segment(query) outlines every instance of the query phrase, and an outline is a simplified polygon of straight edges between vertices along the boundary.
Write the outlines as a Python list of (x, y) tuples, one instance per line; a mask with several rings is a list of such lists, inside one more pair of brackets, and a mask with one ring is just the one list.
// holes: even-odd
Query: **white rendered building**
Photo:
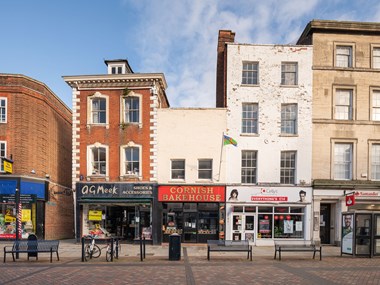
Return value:
[(218, 47), (217, 86), (217, 107), (227, 107), (227, 135), (237, 141), (237, 146), (229, 145), (226, 149), (226, 239), (247, 239), (258, 245), (272, 245), (275, 239), (288, 238), (310, 240), (312, 236), (312, 199), (311, 176), (312, 154), (312, 46), (234, 44), (234, 34), (230, 31), (220, 31)]

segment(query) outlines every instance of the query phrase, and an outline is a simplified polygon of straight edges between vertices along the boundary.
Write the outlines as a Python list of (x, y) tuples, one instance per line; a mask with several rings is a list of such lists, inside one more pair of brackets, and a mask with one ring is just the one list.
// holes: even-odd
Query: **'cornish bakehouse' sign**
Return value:
[(153, 191), (154, 185), (149, 184), (117, 183), (77, 183), (76, 189), (77, 197), (82, 199), (89, 198), (153, 198)]

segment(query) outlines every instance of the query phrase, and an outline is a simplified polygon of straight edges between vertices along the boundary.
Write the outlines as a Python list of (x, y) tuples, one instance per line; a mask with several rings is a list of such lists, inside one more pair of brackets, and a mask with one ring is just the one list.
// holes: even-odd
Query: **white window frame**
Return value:
[[(92, 177), (90, 176), (103, 177), (108, 177), (109, 175), (109, 147), (108, 145), (104, 145), (100, 143), (94, 143), (96, 144), (88, 145), (87, 148), (87, 176)], [(104, 174), (97, 173), (93, 172), (94, 168), (93, 163), (93, 149), (97, 148), (95, 149), (103, 148), (105, 149), (106, 159), (105, 164), (106, 162), (106, 173)]]
[[(171, 159), (170, 168), (170, 178), (171, 180), (175, 180), (184, 181), (186, 177), (186, 160), (184, 159)], [(183, 162), (183, 168), (173, 168), (173, 162)], [(183, 177), (173, 177), (173, 171), (183, 171)]]
[(256, 150), (242, 150), (241, 153), (241, 183), (244, 184), (256, 184), (257, 182), (257, 177), (258, 155), (258, 151)]
[(380, 141), (374, 141), (369, 143), (369, 147), (370, 147), (369, 151), (370, 165), (370, 180), (377, 181), (379, 181), (380, 179)]
[(258, 85), (259, 83), (259, 63), (257, 62), (244, 61), (242, 64), (242, 85)]
[[(335, 88), (334, 101), (334, 119), (337, 120), (353, 120), (354, 118), (354, 94), (355, 90), (351, 88)], [(348, 95), (348, 99), (343, 97), (345, 96), (344, 95)]]
[[(139, 125), (139, 127), (142, 127), (142, 95), (132, 91), (126, 96), (122, 96), (121, 99), (120, 118), (121, 121), (119, 122), (123, 125), (126, 124), (130, 124)], [(130, 121), (125, 119), (127, 119), (127, 113), (129, 112), (126, 107), (126, 100), (129, 98), (137, 98), (139, 103), (139, 111), (138, 109), (139, 114), (138, 118), (138, 122), (128, 122)]]
[[(108, 67), (108, 74), (124, 74), (125, 72), (125, 65), (123, 64), (109, 64)], [(115, 73), (114, 71), (115, 69)]]
[[(354, 179), (354, 143), (350, 141), (334, 141), (333, 144), (332, 152), (333, 164), (332, 171), (334, 181), (335, 180), (350, 180)], [(345, 147), (349, 147), (349, 152), (348, 157), (338, 157), (338, 155), (340, 156), (344, 156), (344, 154), (342, 153), (338, 153), (340, 147), (342, 149)], [(343, 166), (343, 168), (347, 168), (343, 171), (348, 175), (339, 175), (342, 171), (340, 171), (341, 167), (339, 166)]]
[(335, 51), (334, 66), (340, 68), (350, 68), (354, 67), (354, 46), (353, 44), (345, 43), (334, 43)]
[[(291, 150), (287, 150), (285, 151), (281, 151), (280, 162), (280, 182), (281, 184), (290, 185), (294, 185), (296, 181), (297, 159), (297, 151)], [(290, 161), (290, 166), (289, 164)]]
[[(206, 180), (211, 181), (213, 176), (213, 160), (211, 159), (198, 159), (198, 179), (201, 180)], [(205, 168), (201, 167), (201, 162), (204, 162), (211, 163), (211, 168)], [(200, 177), (202, 176), (201, 173), (208, 173), (208, 177)]]
[[(99, 93), (101, 92), (97, 92), (92, 95), (87, 97), (87, 123), (88, 125), (105, 126), (108, 128), (109, 126), (109, 96)], [(105, 99), (106, 101), (106, 111), (105, 109), (106, 115), (106, 122), (104, 123), (94, 123), (93, 120), (92, 111), (93, 113), (92, 107), (93, 99)]]
[[(7, 123), (7, 98), (5, 97), (0, 97), (0, 123)], [(3, 104), (4, 101), (4, 106), (2, 106)]]
[(258, 134), (258, 126), (259, 108), (258, 103), (243, 103), (242, 106), (242, 134)]
[(296, 103), (290, 103), (288, 104), (281, 104), (281, 135), (296, 135), (298, 132), (298, 104)]
[(293, 86), (298, 85), (298, 62), (281, 62), (281, 85), (284, 86)]
[(6, 158), (7, 156), (7, 142), (5, 141), (0, 141), (0, 160), (1, 164), (0, 171), (2, 173), (4, 173), (4, 168), (2, 158)]
[(371, 111), (370, 116), (371, 116), (370, 120), (375, 121), (380, 121), (380, 88), (371, 88)]
[[(121, 160), (120, 169), (121, 171), (120, 176), (131, 176), (141, 178), (142, 176), (142, 146), (131, 142), (126, 145), (124, 145), (120, 146), (120, 156)], [(130, 148), (133, 148), (138, 150), (139, 160), (139, 169), (137, 173), (132, 172), (128, 174), (127, 167), (127, 163), (126, 150)]]
[(374, 69), (380, 69), (380, 46), (378, 45), (372, 45), (371, 52), (371, 58), (372, 58), (371, 62), (372, 66), (370, 66)]

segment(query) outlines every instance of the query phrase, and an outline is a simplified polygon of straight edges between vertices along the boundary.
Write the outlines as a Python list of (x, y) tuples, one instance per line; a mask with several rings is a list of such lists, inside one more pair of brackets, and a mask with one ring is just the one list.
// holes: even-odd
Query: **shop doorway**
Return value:
[(192, 213), (186, 212), (185, 211), (183, 215), (184, 219), (184, 234), (183, 238), (184, 242), (197, 242), (197, 213), (191, 212)]
[(255, 215), (249, 215), (245, 214), (247, 215), (233, 215), (232, 235), (232, 239), (235, 240), (248, 240), (252, 242), (254, 242), (254, 227)]
[(331, 240), (330, 239), (330, 235), (331, 215), (331, 204), (321, 204), (320, 207), (320, 236), (321, 244), (330, 244)]

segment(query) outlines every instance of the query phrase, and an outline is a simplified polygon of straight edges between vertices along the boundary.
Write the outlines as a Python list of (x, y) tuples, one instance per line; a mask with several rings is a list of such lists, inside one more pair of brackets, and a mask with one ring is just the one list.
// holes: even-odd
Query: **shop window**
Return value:
[(257, 232), (258, 238), (272, 238), (272, 214), (259, 214), (258, 217), (258, 234)]
[(250, 206), (245, 206), (245, 210), (244, 208), (245, 212), (256, 212), (256, 207), (255, 206), (249, 207)]
[[(0, 204), (0, 239), (16, 239), (16, 206), (13, 204)], [(35, 223), (36, 219), (34, 215), (36, 211), (35, 210), (35, 204), (22, 204), (21, 223), (21, 230), (20, 235), (21, 233), (22, 238), (27, 238), (31, 234), (37, 234), (37, 229)]]
[(244, 207), (242, 206), (236, 206), (232, 207), (233, 212), (243, 212)]
[(259, 206), (258, 208), (258, 212), (261, 213), (272, 213), (273, 209), (272, 207), (265, 207)]
[(275, 207), (274, 212), (277, 213), (288, 213), (289, 211), (289, 207)]
[(183, 210), (186, 211), (197, 211), (197, 204), (195, 203), (184, 203)]
[(292, 215), (288, 213), (289, 214), (275, 214), (274, 217), (274, 238), (303, 238), (303, 227), (304, 229), (303, 220), (303, 216), (301, 215)]

